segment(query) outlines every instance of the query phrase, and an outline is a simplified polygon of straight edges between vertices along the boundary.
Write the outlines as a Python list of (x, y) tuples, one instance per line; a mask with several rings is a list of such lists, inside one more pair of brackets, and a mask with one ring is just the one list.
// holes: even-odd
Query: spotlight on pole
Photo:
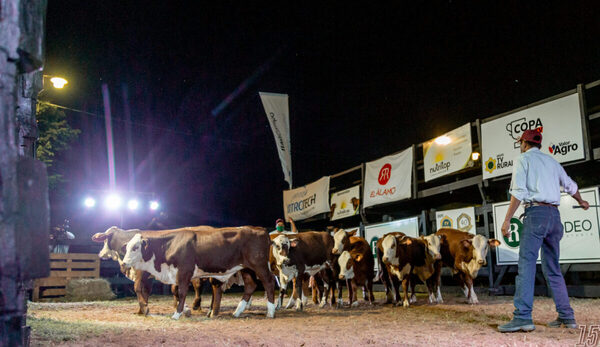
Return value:
[(139, 206), (139, 201), (135, 199), (132, 199), (128, 201), (128, 205), (127, 205), (130, 210), (137, 210)]
[(121, 197), (116, 194), (109, 194), (111, 195), (107, 196), (104, 202), (106, 208), (110, 210), (114, 210), (118, 209), (121, 205), (122, 201)]
[(158, 201), (150, 201), (149, 208), (154, 211), (158, 209), (159, 208), (159, 204)]
[(95, 207), (96, 203), (96, 200), (94, 198), (90, 197), (86, 197), (84, 201), (84, 206), (88, 208), (92, 208)]

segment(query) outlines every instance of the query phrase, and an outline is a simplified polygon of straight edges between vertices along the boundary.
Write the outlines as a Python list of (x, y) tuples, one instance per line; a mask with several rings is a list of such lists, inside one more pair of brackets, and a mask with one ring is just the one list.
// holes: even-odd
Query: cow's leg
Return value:
[(407, 308), (408, 306), (409, 308), (410, 304), (408, 297), (409, 276), (408, 275), (404, 277), (402, 281), (403, 295), (403, 307)]
[(400, 304), (402, 300), (401, 301), (400, 290), (401, 280), (395, 275), (390, 274), (389, 278), (392, 285), (392, 287), (394, 291), (394, 302), (398, 305)]
[(213, 292), (213, 297), (211, 303), (211, 309), (208, 313), (207, 316), (211, 318), (217, 317), (219, 313), (220, 309), (220, 305), (222, 297), (222, 283), (219, 283), (221, 282), (215, 280), (210, 284), (212, 284)]
[(359, 303), (357, 297), (357, 291), (358, 287), (355, 280), (351, 280), (350, 283), (350, 287), (352, 287), (353, 291), (353, 295), (350, 303), (351, 307), (358, 307), (359, 305)]
[(304, 306), (306, 306), (307, 305), (308, 297), (311, 293), (310, 286), (310, 276), (306, 275), (304, 275), (301, 300)]
[(458, 282), (459, 286), (463, 292), (463, 293), (468, 300), (469, 296), (469, 288), (466, 282), (466, 278), (463, 272), (459, 272), (456, 277), (458, 278)]
[(470, 275), (466, 274), (464, 275), (465, 279), (466, 285), (468, 288), (468, 302), (471, 304), (477, 304), (479, 303), (478, 298), (474, 290), (473, 285), (473, 280)]
[(354, 293), (354, 287), (351, 282), (353, 281), (351, 279), (347, 279), (346, 282), (346, 284), (348, 291), (349, 305), (351, 305), (353, 301)]
[(257, 266), (254, 271), (257, 277), (262, 283), (267, 295), (267, 318), (274, 318), (275, 316), (276, 304), (275, 306), (274, 292), (275, 282), (274, 278), (266, 265), (265, 267)]
[(298, 297), (298, 292), (296, 288), (297, 277), (294, 277), (292, 281), (292, 293), (285, 308), (286, 309), (288, 309), (294, 305), (295, 305), (296, 301), (296, 300)]
[(192, 279), (192, 285), (194, 289), (195, 295), (194, 301), (192, 306), (193, 310), (199, 310), (201, 306), (201, 298), (203, 283), (203, 279), (197, 278), (196, 279)]
[(363, 301), (368, 301), (367, 293), (368, 295), (368, 293), (366, 285), (363, 285), (362, 287)]
[(328, 281), (324, 279), (323, 282), (323, 289), (321, 301), (319, 306), (322, 308), (323, 307), (327, 304), (329, 289), (329, 283)]
[[(295, 279), (294, 287), (297, 293), (302, 293), (302, 283), (303, 275), (297, 275)], [(302, 311), (303, 309), (303, 305), (302, 300), (297, 300), (296, 303), (296, 311)], [(303, 267), (299, 267), (299, 274), (303, 274), (304, 273), (304, 269)]]
[(257, 286), (255, 282), (250, 273), (246, 271), (240, 271), (244, 282), (244, 293), (242, 299), (238, 305), (233, 315), (235, 317), (239, 317), (244, 311), (249, 301)]
[(410, 275), (409, 278), (410, 283), (411, 291), (410, 303), (416, 303), (417, 300), (416, 295), (415, 289), (417, 281), (417, 276), (413, 275)]
[(318, 305), (319, 303), (319, 287), (315, 278), (315, 276), (310, 276), (309, 281), (309, 286), (312, 290), (312, 300), (315, 305)]
[(177, 308), (179, 300), (178, 293), (178, 285), (173, 284), (172, 286), (171, 284), (171, 291), (173, 298), (173, 307), (176, 308)]
[(434, 273), (430, 278), (433, 284), (433, 287), (436, 292), (436, 302), (439, 304), (443, 303), (443, 299), (441, 293), (441, 270), (443, 265), (441, 261), (436, 261), (434, 264)]
[(187, 293), (189, 289), (189, 283), (191, 279), (192, 273), (180, 270), (177, 274), (178, 295), (179, 301), (176, 312), (173, 314), (172, 318), (176, 320), (180, 318), (180, 317), (184, 312), (185, 301)]
[[(343, 297), (342, 299), (343, 292), (343, 282), (340, 280), (336, 280), (337, 276), (333, 277), (332, 278), (335, 284), (337, 291), (337, 302), (336, 307), (338, 308), (342, 308), (343, 306)], [(333, 295), (336, 293), (332, 293)]]
[(366, 288), (367, 288), (369, 296), (369, 303), (371, 306), (374, 302), (375, 301), (373, 289), (373, 278), (369, 277), (367, 280)]
[(283, 280), (284, 279), (280, 277), (280, 285), (279, 296), (276, 308), (279, 309), (282, 307), (283, 302), (283, 298), (287, 291), (287, 282)]
[(134, 285), (134, 289), (136, 293), (139, 305), (139, 310), (137, 314), (147, 315), (149, 311), (148, 304), (148, 298), (150, 294), (152, 281), (149, 277), (149, 273), (145, 272), (141, 273), (141, 276), (138, 271), (136, 274)]

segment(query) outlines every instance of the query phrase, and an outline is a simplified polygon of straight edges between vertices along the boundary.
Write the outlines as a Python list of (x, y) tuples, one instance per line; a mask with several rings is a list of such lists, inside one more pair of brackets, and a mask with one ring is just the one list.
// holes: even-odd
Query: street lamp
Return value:
[(69, 82), (65, 79), (60, 77), (52, 77), (50, 80), (54, 87), (54, 88), (61, 89)]

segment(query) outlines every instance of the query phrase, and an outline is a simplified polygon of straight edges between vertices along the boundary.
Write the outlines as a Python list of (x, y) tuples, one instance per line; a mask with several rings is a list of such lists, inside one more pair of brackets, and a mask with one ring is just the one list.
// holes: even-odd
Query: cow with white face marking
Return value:
[[(257, 285), (253, 279), (255, 274), (262, 283), (267, 293), (267, 317), (273, 318), (275, 314), (274, 293), (274, 280), (270, 272), (268, 263), (270, 239), (268, 233), (264, 228), (245, 226), (244, 227), (218, 228), (207, 230), (187, 231), (154, 237), (149, 237), (137, 234), (127, 243), (124, 264), (150, 273), (163, 283), (179, 285), (179, 304), (172, 318), (179, 319), (183, 311), (187, 289), (187, 285), (192, 278), (211, 278), (226, 282), (240, 270), (244, 283), (244, 295), (233, 315), (238, 318), (246, 307)], [(213, 285), (213, 300), (210, 313), (211, 318), (218, 315), (222, 292), (220, 286)]]
[[(334, 243), (334, 247), (332, 251), (335, 255), (340, 255), (345, 251), (351, 251), (356, 248), (358, 252), (365, 247), (365, 244), (370, 251), (370, 247), (368, 243), (364, 238), (356, 236), (358, 229), (347, 232), (343, 229), (336, 229), (333, 231)], [(360, 285), (362, 289), (364, 301), (370, 301), (374, 300), (369, 296), (368, 298), (368, 293), (373, 291), (372, 290), (373, 275), (369, 281)], [(354, 292), (355, 289), (350, 281), (347, 281), (347, 285), (349, 298), (349, 303), (354, 303), (356, 295)], [(370, 260), (373, 269), (374, 261), (371, 255)], [(370, 285), (372, 289), (368, 289)]]
[(358, 306), (357, 293), (358, 286), (365, 288), (368, 293), (368, 298), (364, 300), (372, 304), (374, 300), (373, 289), (374, 267), (374, 261), (370, 247), (366, 240), (362, 239), (364, 242), (355, 242), (353, 246), (348, 250), (343, 251), (338, 260), (340, 271), (339, 278), (348, 280), (349, 284), (350, 306)]
[[(325, 288), (321, 304), (323, 307), (327, 302), (327, 297), (328, 289), (336, 284), (333, 262), (335, 261), (334, 256), (331, 251), (334, 243), (333, 238), (328, 232), (305, 232), (295, 235), (280, 235), (273, 239), (272, 253), (275, 259), (279, 274), (281, 289), (280, 287), (279, 305), (281, 305), (288, 284), (296, 277), (296, 290), (301, 293), (304, 274), (313, 275), (320, 273), (325, 283)], [(296, 301), (296, 310), (302, 310), (303, 306), (302, 300)], [(328, 273), (323, 271), (324, 269), (330, 272)]]
[(443, 302), (440, 289), (441, 279), (441, 269), (443, 265), (451, 268), (453, 274), (456, 275), (470, 304), (477, 304), (478, 300), (477, 296), (473, 289), (473, 280), (477, 275), (481, 267), (487, 265), (487, 255), (490, 248), (498, 246), (501, 243), (495, 239), (488, 239), (482, 235), (475, 235), (459, 230), (447, 228), (442, 228), (435, 233), (441, 237), (440, 253), (442, 257), (441, 260), (436, 262), (434, 275), (430, 280), (437, 289), (437, 294), (436, 301), (440, 303)]
[[(103, 243), (103, 247), (99, 253), (100, 259), (111, 259), (119, 263), (121, 272), (129, 279), (134, 282), (134, 289), (138, 299), (139, 307), (138, 314), (146, 315), (149, 313), (148, 300), (152, 287), (152, 281), (150, 273), (125, 266), (122, 260), (125, 254), (124, 249), (125, 245), (131, 240), (135, 234), (140, 233), (143, 235), (159, 235), (183, 231), (183, 230), (212, 229), (210, 226), (199, 226), (165, 230), (143, 231), (136, 229), (123, 230), (115, 226), (108, 228), (104, 233), (97, 233), (92, 236), (93, 241)], [(192, 283), (195, 293), (195, 299), (193, 305), (194, 310), (200, 309), (201, 303), (201, 293), (202, 283), (200, 279), (194, 279)], [(177, 286), (173, 285), (171, 289), (174, 296), (174, 304), (178, 304)]]
[[(396, 239), (400, 238), (401, 239), (406, 236), (404, 233), (398, 232), (393, 232), (382, 235), (382, 238), (378, 239), (376, 245), (376, 253), (378, 264), (378, 272), (374, 280), (374, 281), (381, 280), (384, 286), (386, 297), (385, 303), (390, 303), (399, 302), (400, 298), (398, 289), (399, 283), (395, 277), (390, 276), (390, 268), (392, 262), (397, 263), (396, 250)], [(383, 242), (388, 238), (386, 244), (387, 254), (384, 255), (384, 246)]]

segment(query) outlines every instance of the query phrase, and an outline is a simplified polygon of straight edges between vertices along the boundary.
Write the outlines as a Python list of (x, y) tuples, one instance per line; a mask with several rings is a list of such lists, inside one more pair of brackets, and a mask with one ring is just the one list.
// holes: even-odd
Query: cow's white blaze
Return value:
[(279, 235), (273, 240), (272, 253), (275, 258), (277, 265), (281, 265), (290, 260), (287, 256), (285, 256), (281, 255), (281, 251), (283, 248), (287, 248), (288, 252), (289, 252), (290, 245), (291, 243), (288, 237), (284, 235)]
[(399, 265), (399, 260), (396, 254), (397, 241), (395, 236), (391, 235), (387, 235), (382, 242), (383, 254), (383, 260), (388, 263), (392, 265)]
[(338, 259), (338, 263), (340, 267), (340, 271), (341, 275), (343, 275), (344, 278), (349, 279), (354, 278), (354, 270), (352, 265), (348, 270), (348, 262), (350, 262), (351, 256), (349, 252), (344, 250)]
[(430, 254), (433, 259), (439, 259), (441, 258), (440, 249), (441, 244), (439, 236), (434, 234), (430, 234), (432, 235), (424, 236), (425, 241), (427, 242), (427, 246), (429, 254)]
[(472, 242), (474, 250), (473, 251), (473, 258), (480, 262), (484, 267), (487, 262), (486, 258), (489, 249), (488, 240), (485, 236), (481, 235), (477, 235), (473, 237)]
[(334, 241), (334, 246), (332, 250), (333, 254), (340, 254), (342, 251), (344, 247), (343, 243), (342, 243), (346, 233), (344, 229), (340, 229), (333, 235)]

